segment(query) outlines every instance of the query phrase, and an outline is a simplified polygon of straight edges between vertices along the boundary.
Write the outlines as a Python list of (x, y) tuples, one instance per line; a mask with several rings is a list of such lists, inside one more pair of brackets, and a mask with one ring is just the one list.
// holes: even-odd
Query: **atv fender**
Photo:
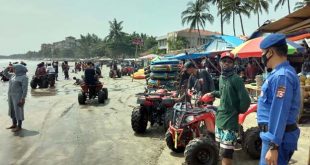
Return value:
[(247, 115), (251, 114), (252, 113), (257, 111), (257, 104), (253, 104), (251, 105), (250, 105), (249, 109), (243, 114), (239, 114), (239, 120), (238, 120), (240, 125), (242, 125), (243, 124), (245, 119), (246, 119)]

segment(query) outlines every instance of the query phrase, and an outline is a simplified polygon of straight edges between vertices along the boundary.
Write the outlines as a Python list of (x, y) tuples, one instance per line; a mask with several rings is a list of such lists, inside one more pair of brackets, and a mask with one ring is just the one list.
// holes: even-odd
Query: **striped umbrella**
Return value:
[[(260, 46), (260, 44), (264, 38), (265, 37), (259, 37), (247, 41), (244, 43), (240, 45), (231, 51), (236, 57), (242, 58), (257, 57), (261, 57), (262, 53), (262, 51), (259, 46)], [(295, 53), (302, 52), (306, 51), (305, 50), (304, 47), (301, 46), (289, 40), (287, 40), (288, 50), (288, 54), (291, 55)]]

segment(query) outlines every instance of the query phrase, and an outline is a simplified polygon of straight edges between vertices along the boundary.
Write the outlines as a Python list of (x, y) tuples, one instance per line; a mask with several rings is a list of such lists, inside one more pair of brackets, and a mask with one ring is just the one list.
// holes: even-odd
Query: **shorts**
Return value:
[(237, 131), (229, 130), (225, 130), (215, 127), (215, 135), (216, 141), (220, 143), (220, 147), (226, 149), (234, 149), (234, 147), (237, 141), (238, 133)]

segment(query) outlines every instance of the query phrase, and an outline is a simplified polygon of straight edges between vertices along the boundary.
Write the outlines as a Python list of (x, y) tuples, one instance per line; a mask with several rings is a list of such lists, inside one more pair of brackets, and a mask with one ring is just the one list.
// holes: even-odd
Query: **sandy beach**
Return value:
[[(73, 85), (72, 77), (75, 76), (79, 77), (81, 74), (70, 73), (71, 80), (64, 80), (62, 73), (60, 73), (60, 81), (58, 81), (55, 89), (37, 89), (33, 90), (29, 89), (25, 107), (25, 113), (24, 130), (18, 134), (14, 134), (4, 128), (12, 123), (7, 115), (7, 91), (8, 83), (0, 82), (0, 124), (2, 127), (0, 133), (0, 165), (20, 164), (27, 165), (56, 165), (60, 164), (73, 165), (85, 164), (90, 165), (96, 165), (103, 164), (110, 165), (114, 164), (139, 165), (180, 165), (184, 163), (184, 158), (183, 154), (174, 154), (167, 147), (164, 141), (164, 131), (162, 127), (156, 127), (148, 128), (147, 133), (143, 135), (137, 135), (132, 131), (130, 122), (131, 114), (133, 107), (137, 105), (135, 94), (143, 91), (145, 82), (144, 80), (133, 80), (129, 77), (123, 77), (119, 79), (115, 79), (108, 78), (108, 68), (103, 65), (103, 72), (104, 78), (101, 80), (109, 90), (109, 98), (105, 104), (99, 104), (94, 100), (82, 106), (78, 104), (77, 95), (81, 87)], [(299, 140), (299, 150), (293, 155), (293, 165), (306, 165), (308, 160), (308, 156), (310, 141), (310, 124), (306, 125), (299, 125), (301, 130), (301, 136)], [(241, 150), (235, 152), (235, 165), (253, 165), (258, 164), (258, 160), (252, 160)], [(245, 127), (256, 126), (256, 115), (252, 114), (246, 119)], [(31, 78), (31, 72), (29, 72), (29, 78)]]

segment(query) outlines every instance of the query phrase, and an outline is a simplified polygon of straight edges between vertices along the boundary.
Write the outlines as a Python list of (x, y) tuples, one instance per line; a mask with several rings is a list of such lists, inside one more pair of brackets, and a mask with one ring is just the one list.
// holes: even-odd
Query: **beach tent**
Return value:
[(172, 57), (167, 57), (169, 58), (173, 58), (181, 60), (188, 59), (194, 59), (211, 56), (222, 53), (222, 52), (229, 51), (242, 44), (244, 41), (238, 38), (239, 37), (224, 35), (213, 35), (209, 38), (211, 38), (211, 42), (201, 46), (201, 47), (197, 49), (202, 51), (199, 52), (187, 53), (182, 53)]
[(214, 40), (204, 45), (203, 46), (203, 52), (222, 52), (231, 50), (243, 43), (244, 41), (239, 38), (234, 36), (224, 35), (214, 35), (210, 37)]

